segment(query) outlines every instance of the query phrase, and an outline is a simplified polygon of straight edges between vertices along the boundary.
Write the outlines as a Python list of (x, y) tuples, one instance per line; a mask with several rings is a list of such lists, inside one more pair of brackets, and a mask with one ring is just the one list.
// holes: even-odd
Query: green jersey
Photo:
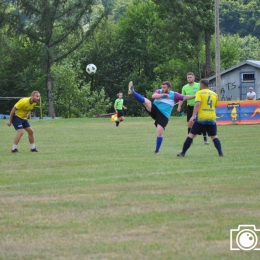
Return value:
[(123, 99), (118, 98), (117, 100), (116, 98), (114, 105), (116, 108), (116, 110), (122, 110), (123, 106)]
[[(182, 90), (182, 94), (185, 95), (190, 95), (194, 96), (196, 93), (196, 92), (200, 90), (200, 84), (196, 82), (194, 82), (193, 85), (191, 85), (187, 84), (183, 86)], [(195, 99), (190, 99), (192, 100), (187, 100), (187, 105), (190, 106), (194, 106), (195, 104)]]

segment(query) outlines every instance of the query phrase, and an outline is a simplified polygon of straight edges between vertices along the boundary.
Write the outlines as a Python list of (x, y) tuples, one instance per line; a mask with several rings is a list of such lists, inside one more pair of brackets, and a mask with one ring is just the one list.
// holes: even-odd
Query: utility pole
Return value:
[(215, 61), (216, 79), (216, 92), (218, 96), (219, 97), (220, 97), (221, 83), (220, 66), (220, 43), (219, 36), (220, 38), (219, 27), (219, 0), (215, 0)]

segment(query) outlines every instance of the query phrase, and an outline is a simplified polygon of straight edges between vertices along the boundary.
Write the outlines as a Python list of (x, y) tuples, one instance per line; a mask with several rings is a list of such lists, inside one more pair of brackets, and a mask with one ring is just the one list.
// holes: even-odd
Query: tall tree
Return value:
[[(40, 0), (17, 0), (17, 8), (18, 12), (14, 13), (14, 17), (19, 19), (14, 19), (13, 23), (20, 32), (28, 36), (31, 40), (42, 44), (42, 59), (46, 69), (47, 96), (48, 98), (48, 112), (50, 116), (55, 117), (55, 109), (54, 109), (52, 92), (53, 90), (51, 74), (51, 67), (54, 62), (60, 61), (79, 47), (92, 33), (101, 20), (105, 17), (106, 13), (102, 7), (95, 5), (96, 1), (94, 0)], [(68, 37), (73, 35), (74, 40), (72, 45), (68, 38)], [(93, 17), (93, 10), (95, 11)]]
[(238, 33), (242, 37), (249, 35), (256, 36), (260, 39), (260, 0), (220, 0), (220, 25), (221, 33), (228, 34), (226, 33), (234, 34)]
[[(202, 75), (202, 70), (208, 77), (212, 70), (210, 66), (211, 62), (210, 44), (211, 36), (214, 32), (214, 0), (152, 0), (160, 6), (161, 12), (161, 18), (168, 18), (169, 22), (169, 34), (179, 41), (178, 47), (183, 54), (186, 53), (186, 59), (192, 60), (197, 63), (197, 74)], [(201, 47), (205, 42), (206, 48), (206, 60), (202, 62), (204, 66), (206, 66), (203, 70), (202, 68), (200, 59), (199, 61)]]

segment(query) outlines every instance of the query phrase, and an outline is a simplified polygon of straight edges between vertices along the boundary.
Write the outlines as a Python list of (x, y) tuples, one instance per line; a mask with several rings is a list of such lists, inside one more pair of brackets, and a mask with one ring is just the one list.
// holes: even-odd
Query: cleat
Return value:
[(180, 152), (180, 153), (177, 154), (178, 157), (184, 157), (184, 154)]
[(128, 85), (128, 94), (131, 94), (129, 95), (133, 94), (134, 90), (133, 82), (131, 80)]
[(159, 151), (154, 151), (154, 154), (159, 154)]
[(222, 153), (220, 153), (219, 156), (224, 156), (224, 154)]
[(206, 145), (210, 145), (209, 144), (208, 140), (204, 140), (204, 144)]
[(11, 149), (11, 153), (18, 153), (19, 152), (18, 149)]
[(34, 149), (30, 149), (30, 152), (39, 152), (35, 147)]

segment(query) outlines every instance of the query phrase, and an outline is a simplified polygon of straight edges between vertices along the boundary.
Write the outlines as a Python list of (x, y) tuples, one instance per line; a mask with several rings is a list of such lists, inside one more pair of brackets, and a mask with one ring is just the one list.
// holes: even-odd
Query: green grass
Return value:
[(36, 145), (40, 153), (30, 153), (27, 134), (23, 136), (19, 145), (20, 154), (11, 154), (10, 151), (15, 133), (14, 129), (6, 126), (6, 120), (0, 120), (1, 133), (0, 148), (0, 259), (164, 259), (217, 259), (260, 259), (259, 251), (230, 251), (230, 229), (236, 229), (239, 224), (253, 224), (260, 229), (260, 171), (259, 167), (260, 141), (259, 135), (260, 125), (238, 125), (218, 126), (218, 133), (226, 157), (219, 157), (212, 142), (207, 146), (203, 144), (202, 137), (198, 136), (184, 158), (180, 158), (175, 155), (181, 150), (187, 131), (185, 118), (171, 118), (166, 130), (160, 154), (154, 155), (156, 131), (151, 118), (127, 118), (118, 128), (108, 119), (67, 119), (30, 121), (35, 133)]

